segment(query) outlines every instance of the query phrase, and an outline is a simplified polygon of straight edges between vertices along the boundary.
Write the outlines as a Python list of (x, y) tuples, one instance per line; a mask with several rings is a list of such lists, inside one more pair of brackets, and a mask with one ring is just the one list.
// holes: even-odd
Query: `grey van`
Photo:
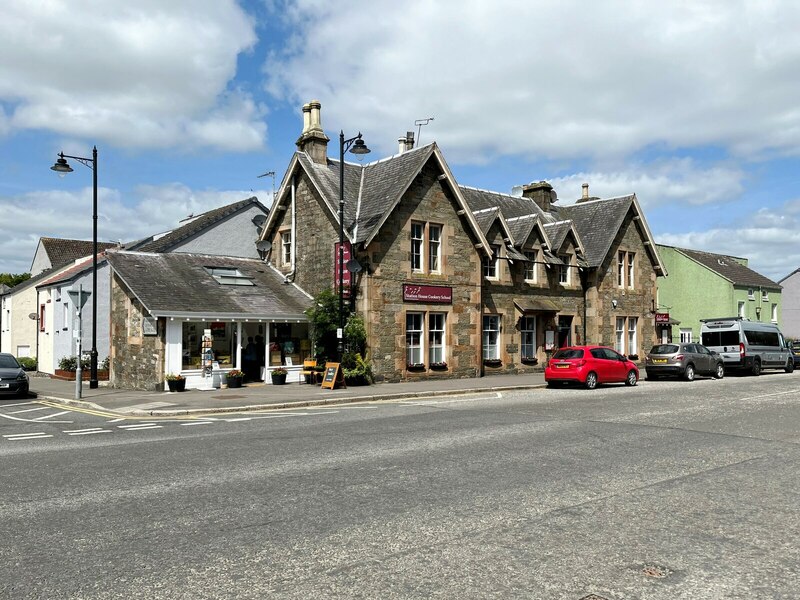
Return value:
[(727, 317), (725, 318), (701, 319), (701, 341), (704, 346), (721, 355), (726, 369), (747, 371), (754, 375), (759, 375), (763, 369), (781, 369), (790, 374), (795, 367), (794, 356), (776, 324), (755, 322), (741, 317)]

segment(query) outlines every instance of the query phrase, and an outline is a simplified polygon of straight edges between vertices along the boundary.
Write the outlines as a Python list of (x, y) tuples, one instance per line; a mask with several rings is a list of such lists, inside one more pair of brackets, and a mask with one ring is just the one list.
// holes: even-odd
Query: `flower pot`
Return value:
[(274, 385), (282, 385), (286, 383), (286, 380), (287, 374), (278, 374), (272, 373), (271, 378), (273, 386)]
[(186, 379), (180, 379), (178, 380), (167, 380), (169, 391), (172, 392), (181, 392), (185, 391)]
[(227, 377), (227, 388), (241, 388), (243, 379), (242, 377)]

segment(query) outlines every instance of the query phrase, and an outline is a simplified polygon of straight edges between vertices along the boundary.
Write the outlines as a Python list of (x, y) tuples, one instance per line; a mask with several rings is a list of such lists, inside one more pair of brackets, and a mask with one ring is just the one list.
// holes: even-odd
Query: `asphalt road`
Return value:
[(800, 372), (714, 380), (641, 382), (636, 388), (560, 389), (236, 415), (206, 419), (124, 420), (37, 403), (0, 401), (0, 598), (510, 598), (639, 600), (798, 598), (800, 551)]

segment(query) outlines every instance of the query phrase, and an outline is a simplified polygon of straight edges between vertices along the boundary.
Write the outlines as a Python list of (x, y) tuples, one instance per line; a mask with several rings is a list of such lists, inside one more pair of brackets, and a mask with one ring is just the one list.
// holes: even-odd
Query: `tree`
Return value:
[(31, 277), (30, 273), (15, 274), (7, 273), (0, 273), (0, 284), (6, 284), (10, 289), (22, 282), (27, 280)]
[(336, 357), (338, 353), (337, 349), (338, 341), (336, 334), (340, 321), (338, 303), (338, 295), (328, 288), (319, 293), (315, 299), (314, 306), (305, 311), (310, 320), (310, 333), (314, 347), (314, 354), (318, 359)]

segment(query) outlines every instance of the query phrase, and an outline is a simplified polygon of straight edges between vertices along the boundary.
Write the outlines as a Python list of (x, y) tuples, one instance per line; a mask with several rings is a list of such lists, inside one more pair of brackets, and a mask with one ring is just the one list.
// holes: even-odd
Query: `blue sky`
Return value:
[(750, 258), (750, 266), (777, 281), (800, 266), (800, 35), (800, 4), (791, 1), (593, 2), (558, 0), (529, 3), (507, 0), (325, 2), (262, 0), (146, 0), (123, 4), (97, 0), (4, 0), (0, 38), (0, 272), (27, 272), (40, 236), (91, 239), (91, 171), (75, 162), (75, 172), (60, 180), (50, 169), (58, 152), (88, 157), (98, 145), (99, 240), (126, 241), (173, 228), (181, 218), (253, 195), (270, 205), (273, 181), (257, 175), (275, 170), (279, 183), (302, 127), (301, 106), (314, 98), (322, 102), (322, 125), (332, 140), (331, 155), (340, 129), (350, 136), (362, 131), (376, 161), (397, 151), (397, 138), (415, 127), (415, 120), (434, 117), (421, 131), (421, 143), (437, 141), (460, 184), (504, 192), (530, 181), (550, 180), (563, 204), (574, 202), (586, 181), (592, 195), (607, 197), (636, 192), (657, 242)]

